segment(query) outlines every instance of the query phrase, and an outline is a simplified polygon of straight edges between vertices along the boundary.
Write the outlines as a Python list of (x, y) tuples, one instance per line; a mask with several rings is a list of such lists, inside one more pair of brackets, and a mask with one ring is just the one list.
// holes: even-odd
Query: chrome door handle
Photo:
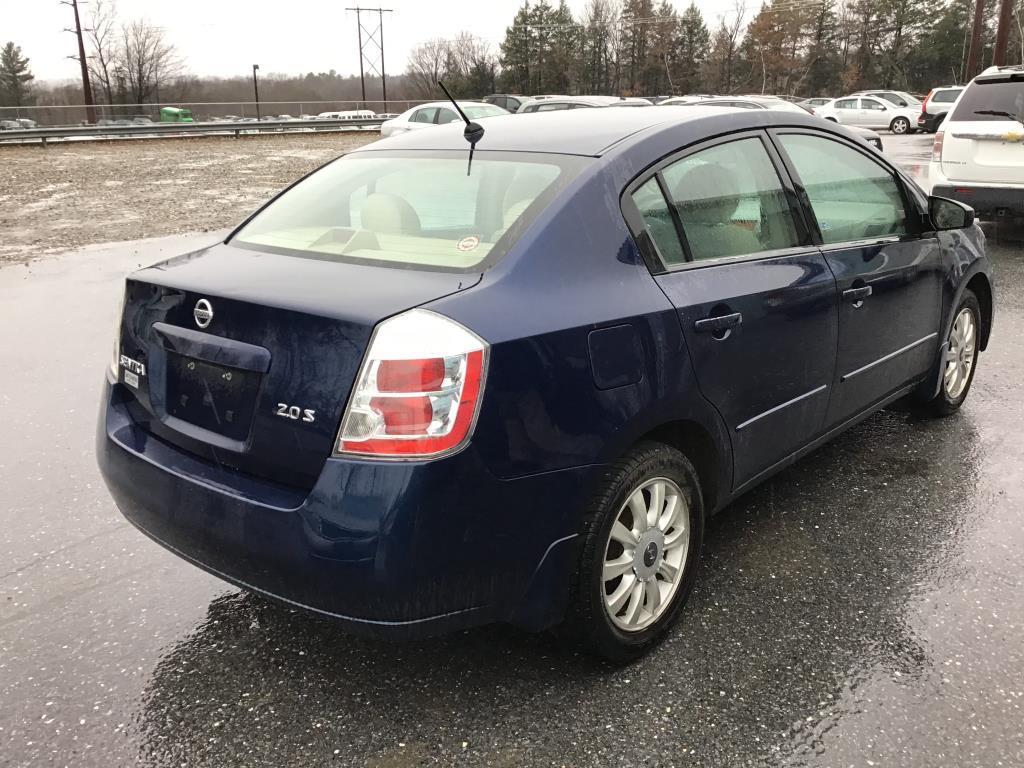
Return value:
[(843, 291), (843, 298), (852, 302), (859, 302), (873, 294), (872, 286), (863, 286), (855, 288), (851, 288)]
[(738, 312), (729, 314), (711, 317), (705, 319), (697, 320), (694, 325), (695, 330), (699, 332), (719, 332), (727, 330), (740, 325), (742, 322), (742, 314)]

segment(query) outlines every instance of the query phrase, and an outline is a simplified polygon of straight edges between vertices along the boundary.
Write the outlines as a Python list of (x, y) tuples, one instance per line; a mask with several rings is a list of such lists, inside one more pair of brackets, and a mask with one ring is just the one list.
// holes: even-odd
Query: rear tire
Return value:
[(606, 660), (622, 663), (637, 659), (661, 641), (679, 615), (693, 587), (703, 535), (704, 512), (698, 476), (689, 460), (679, 451), (662, 443), (642, 442), (609, 466), (588, 506), (580, 536), (580, 546), (577, 567), (570, 586), (569, 607), (559, 633)]
[(890, 124), (889, 128), (892, 134), (901, 135), (908, 133), (910, 130), (910, 121), (904, 117), (896, 117)]
[(959, 410), (969, 393), (977, 366), (978, 344), (981, 326), (981, 314), (979, 301), (972, 291), (966, 289), (954, 314), (947, 339), (946, 350), (940, 365), (941, 380), (938, 393), (924, 405), (930, 415), (938, 417), (948, 416)]

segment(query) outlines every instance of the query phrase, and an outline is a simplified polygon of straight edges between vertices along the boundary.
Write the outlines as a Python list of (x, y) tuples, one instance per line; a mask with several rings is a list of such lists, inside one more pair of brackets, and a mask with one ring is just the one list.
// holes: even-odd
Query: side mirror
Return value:
[(904, 108), (908, 106), (908, 104), (906, 101), (902, 100), (899, 101), (899, 106), (904, 107)]
[(957, 201), (941, 197), (929, 196), (929, 215), (933, 226), (936, 231), (944, 231), (969, 228), (975, 223), (975, 212), (971, 207)]

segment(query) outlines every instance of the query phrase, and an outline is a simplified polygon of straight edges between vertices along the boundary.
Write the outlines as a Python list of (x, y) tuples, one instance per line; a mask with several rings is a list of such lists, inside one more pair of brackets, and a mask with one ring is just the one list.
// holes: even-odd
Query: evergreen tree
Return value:
[(12, 42), (8, 42), (0, 51), (0, 106), (24, 106), (32, 103), (31, 82), (34, 77), (29, 68), (29, 59), (22, 56), (21, 48)]
[(618, 58), (621, 66), (621, 76), (620, 85), (623, 95), (639, 94), (642, 90), (646, 71), (649, 64), (649, 33), (654, 13), (652, 0), (625, 0), (622, 9)]
[(533, 33), (531, 29), (531, 13), (528, 0), (516, 13), (511, 26), (506, 29), (505, 37), (500, 46), (500, 62), (502, 69), (501, 86), (504, 91), (527, 95), (532, 93), (531, 86), (531, 48), (533, 44)]
[(588, 94), (610, 94), (616, 91), (617, 72), (616, 49), (616, 30), (618, 26), (618, 18), (611, 0), (590, 0), (584, 12), (581, 29), (578, 87), (580, 92)]
[(701, 68), (707, 59), (710, 45), (710, 36), (702, 15), (693, 1), (680, 17), (677, 27), (672, 69), (674, 92), (681, 94), (691, 93), (699, 89)]

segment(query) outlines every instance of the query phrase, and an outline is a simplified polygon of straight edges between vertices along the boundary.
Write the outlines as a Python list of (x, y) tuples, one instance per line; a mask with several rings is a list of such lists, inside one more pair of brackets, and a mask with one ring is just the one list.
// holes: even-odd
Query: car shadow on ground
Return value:
[[(134, 726), (142, 764), (230, 765), (234, 764), (307, 765), (341, 759), (342, 764), (384, 766), (471, 764), (660, 765), (680, 761), (704, 765), (779, 763), (821, 749), (821, 736), (840, 715), (840, 695), (880, 668), (912, 677), (929, 666), (927, 646), (905, 619), (905, 606), (917, 591), (955, 563), (957, 535), (971, 520), (980, 444), (968, 411), (941, 421), (923, 421), (903, 407), (876, 415), (740, 500), (710, 521), (698, 585), (680, 623), (657, 651), (631, 666), (616, 669), (573, 651), (552, 638), (495, 626), (428, 641), (396, 644), (350, 637), (329, 622), (238, 592), (212, 600), (205, 621), (165, 653), (152, 673)], [(630, 720), (647, 718), (655, 736), (629, 738)]]

